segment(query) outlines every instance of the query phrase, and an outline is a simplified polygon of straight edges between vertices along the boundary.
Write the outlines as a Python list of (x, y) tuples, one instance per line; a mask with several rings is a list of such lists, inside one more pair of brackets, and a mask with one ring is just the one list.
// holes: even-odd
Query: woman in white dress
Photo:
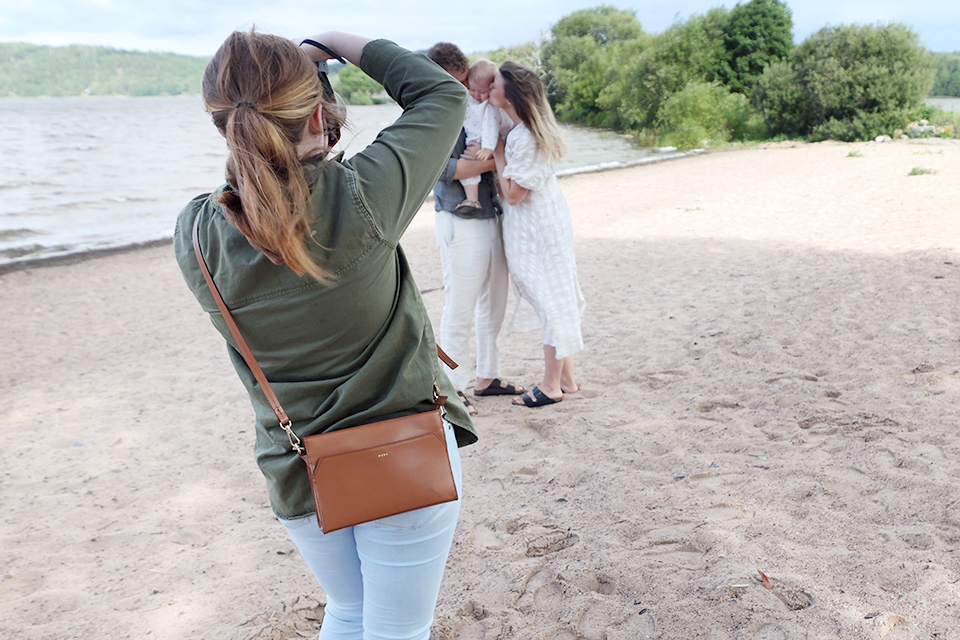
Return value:
[(515, 399), (513, 404), (536, 407), (558, 403), (565, 393), (575, 393), (579, 388), (576, 381), (573, 356), (582, 349), (581, 316), (585, 304), (578, 281), (573, 246), (572, 220), (568, 205), (555, 177), (554, 164), (565, 152), (565, 146), (539, 77), (531, 70), (507, 61), (499, 69), (489, 94), (489, 103), (500, 108), (517, 124), (497, 147), (494, 155), (504, 201), (503, 240), (510, 275), (522, 298), (528, 301), (536, 312), (541, 324), (545, 365), (543, 381), (529, 392)]

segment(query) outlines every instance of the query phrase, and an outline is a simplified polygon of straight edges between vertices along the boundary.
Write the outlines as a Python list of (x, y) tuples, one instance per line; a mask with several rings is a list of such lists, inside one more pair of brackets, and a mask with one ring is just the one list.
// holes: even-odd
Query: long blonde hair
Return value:
[(566, 146), (552, 110), (547, 99), (542, 81), (534, 71), (508, 60), (500, 66), (499, 70), (504, 82), (504, 95), (510, 102), (523, 122), (536, 140), (539, 151), (552, 161), (558, 161), (566, 152)]
[[(229, 36), (206, 67), (202, 83), (202, 94), (206, 109), (227, 141), (230, 152), (226, 167), (227, 185), (219, 199), (227, 219), (241, 230), (250, 243), (277, 264), (285, 264), (300, 276), (306, 274), (321, 282), (329, 281), (330, 275), (314, 262), (306, 242), (311, 223), (310, 189), (304, 177), (297, 146), (305, 134), (311, 116), (322, 101), (322, 89), (316, 66), (298, 46), (286, 38), (253, 32), (235, 32)], [(335, 109), (324, 102), (323, 116), (336, 119)]]

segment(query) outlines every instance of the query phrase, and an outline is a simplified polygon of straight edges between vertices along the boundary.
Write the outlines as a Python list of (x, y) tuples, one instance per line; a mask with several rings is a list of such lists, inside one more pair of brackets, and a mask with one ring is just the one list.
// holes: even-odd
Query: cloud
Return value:
[[(333, 29), (392, 39), (413, 49), (426, 48), (438, 40), (456, 41), (465, 51), (483, 51), (538, 39), (560, 18), (576, 10), (602, 3), (582, 0), (498, 0), (457, 6), (441, 0), (356, 0), (349, 3), (307, 3), (300, 0), (279, 0), (268, 4), (260, 0), (165, 0), (7, 0), (0, 21), (0, 40), (62, 45), (72, 43), (108, 45), (131, 49), (170, 51), (209, 56), (233, 29), (247, 29), (256, 24), (259, 29), (295, 38)], [(913, 25), (929, 48), (939, 51), (960, 49), (960, 4), (953, 0), (916, 0), (910, 4), (892, 0), (795, 0), (789, 3), (793, 12), (797, 42), (828, 24), (865, 23), (900, 21)], [(659, 33), (675, 21), (685, 19), (719, 5), (734, 6), (734, 0), (678, 0), (674, 2), (651, 2), (643, 0), (607, 0), (607, 4), (635, 11), (645, 30)]]

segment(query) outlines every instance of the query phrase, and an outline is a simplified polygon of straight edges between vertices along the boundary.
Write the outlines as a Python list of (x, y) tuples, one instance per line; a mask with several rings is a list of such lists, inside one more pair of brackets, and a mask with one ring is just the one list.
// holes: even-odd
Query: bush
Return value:
[(718, 79), (718, 71), (726, 55), (723, 42), (723, 35), (730, 14), (725, 8), (716, 8), (703, 15), (695, 15), (685, 22), (676, 24), (646, 42), (634, 44), (632, 51), (627, 44), (620, 50), (624, 53), (617, 61), (620, 66), (616, 74), (612, 74), (598, 98), (599, 105), (604, 109), (618, 113), (619, 127), (631, 129), (644, 129), (656, 126), (660, 109), (665, 100), (684, 89), (691, 82), (712, 82)]
[(335, 89), (343, 98), (346, 103), (352, 105), (365, 105), (385, 103), (389, 100), (382, 86), (371, 78), (358, 67), (353, 65), (348, 65), (340, 69), (336, 77)]
[(960, 97), (960, 53), (940, 53), (938, 54), (933, 54), (937, 67), (935, 79), (930, 95), (937, 96), (943, 96)]
[(955, 138), (960, 130), (960, 113), (941, 109), (932, 105), (924, 105), (922, 110), (918, 119), (927, 120), (929, 125), (936, 127), (938, 131), (937, 136), (943, 138)]
[(904, 126), (919, 112), (933, 82), (933, 69), (930, 55), (920, 44), (917, 36), (910, 27), (902, 24), (828, 27), (811, 36), (793, 51), (786, 62), (775, 63), (766, 68), (753, 95), (772, 131), (793, 136), (810, 136), (815, 139), (833, 138), (846, 141), (871, 139)]
[[(742, 139), (751, 121), (752, 110), (746, 97), (738, 93), (731, 93), (717, 83), (691, 82), (681, 91), (672, 96), (664, 102), (658, 114), (658, 125), (665, 131), (664, 142), (680, 148), (690, 148), (702, 146), (719, 146), (733, 139)], [(756, 126), (755, 118), (752, 126)]]

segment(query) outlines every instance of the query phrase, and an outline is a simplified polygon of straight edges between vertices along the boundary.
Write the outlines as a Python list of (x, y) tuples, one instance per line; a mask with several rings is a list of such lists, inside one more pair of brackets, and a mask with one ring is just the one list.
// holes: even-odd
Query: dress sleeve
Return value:
[(510, 179), (528, 190), (536, 191), (545, 187), (553, 173), (552, 166), (544, 160), (537, 148), (536, 142), (532, 135), (524, 126), (518, 125), (507, 137), (505, 152), (506, 165), (502, 173), (503, 177)]
[(397, 242), (447, 165), (463, 122), (467, 95), (464, 86), (424, 55), (408, 51), (389, 41), (377, 40), (364, 47), (360, 68), (384, 86), (387, 93), (404, 109), (397, 121), (382, 131), (371, 145), (344, 163), (356, 171), (360, 195), (387, 241)]

